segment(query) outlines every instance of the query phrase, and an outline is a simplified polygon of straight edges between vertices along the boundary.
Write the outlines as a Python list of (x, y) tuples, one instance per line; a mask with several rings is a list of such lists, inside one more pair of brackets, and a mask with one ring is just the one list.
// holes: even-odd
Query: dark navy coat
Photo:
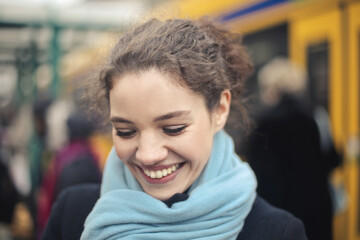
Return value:
[[(52, 209), (52, 213), (44, 233), (41, 239), (70, 240), (79, 240), (83, 230), (83, 226), (86, 218), (99, 198), (100, 188), (100, 184), (89, 184), (71, 187), (67, 189), (62, 193)], [(237, 237), (237, 240), (306, 240), (305, 231), (302, 222), (287, 212), (269, 205), (266, 201), (257, 196), (252, 209), (245, 221), (244, 227)]]

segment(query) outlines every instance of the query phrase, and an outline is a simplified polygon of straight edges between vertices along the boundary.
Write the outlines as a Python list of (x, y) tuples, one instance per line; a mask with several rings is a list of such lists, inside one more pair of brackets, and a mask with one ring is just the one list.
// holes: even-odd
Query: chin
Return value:
[(174, 194), (171, 195), (167, 194), (161, 194), (157, 193), (153, 194), (153, 193), (146, 192), (146, 193), (154, 198), (155, 198), (161, 201), (165, 201), (172, 197)]
[(161, 201), (164, 201), (169, 199), (174, 195), (177, 193), (181, 193), (185, 191), (171, 191), (167, 190), (163, 189), (165, 190), (159, 190), (145, 191), (147, 194)]

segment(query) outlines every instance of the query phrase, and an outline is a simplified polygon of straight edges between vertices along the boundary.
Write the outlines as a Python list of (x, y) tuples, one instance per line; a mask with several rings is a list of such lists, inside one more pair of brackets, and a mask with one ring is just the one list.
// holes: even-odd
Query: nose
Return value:
[(164, 145), (162, 140), (155, 134), (141, 134), (139, 138), (138, 146), (137, 149), (135, 157), (136, 157), (136, 160), (145, 165), (154, 165), (159, 162), (160, 162), (166, 158), (168, 154), (168, 150), (167, 149)]

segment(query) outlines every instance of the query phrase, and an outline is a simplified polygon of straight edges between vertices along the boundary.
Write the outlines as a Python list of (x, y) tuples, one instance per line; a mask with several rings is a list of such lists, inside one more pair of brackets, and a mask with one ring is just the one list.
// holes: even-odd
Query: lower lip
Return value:
[(148, 183), (155, 184), (163, 184), (171, 181), (175, 178), (182, 166), (180, 166), (176, 171), (171, 173), (171, 174), (161, 178), (151, 178), (146, 175), (142, 169), (139, 169), (144, 178)]

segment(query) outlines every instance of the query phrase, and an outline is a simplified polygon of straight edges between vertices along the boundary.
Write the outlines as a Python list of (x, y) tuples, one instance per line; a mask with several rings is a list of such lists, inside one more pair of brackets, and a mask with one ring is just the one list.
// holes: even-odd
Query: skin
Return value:
[[(114, 85), (110, 92), (110, 117), (113, 127), (112, 136), (117, 155), (126, 165), (146, 193), (160, 200), (167, 200), (176, 193), (181, 193), (187, 190), (200, 174), (210, 157), (214, 134), (223, 128), (226, 122), (229, 111), (231, 95), (227, 89), (222, 93), (218, 107), (211, 112), (207, 109), (204, 98), (190, 90), (177, 84), (175, 78), (156, 69), (150, 69), (139, 73), (128, 73), (114, 81)], [(144, 174), (144, 170), (156, 172), (167, 169), (177, 165), (178, 169), (162, 179), (152, 179)]]

